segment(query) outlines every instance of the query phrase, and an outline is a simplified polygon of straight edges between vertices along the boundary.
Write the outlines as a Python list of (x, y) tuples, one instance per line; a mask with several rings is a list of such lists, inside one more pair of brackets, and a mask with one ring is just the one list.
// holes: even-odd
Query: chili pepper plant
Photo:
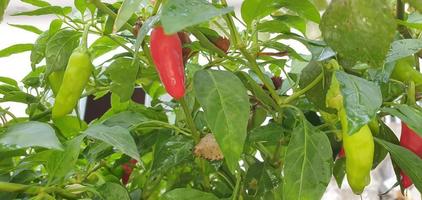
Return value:
[[(24, 115), (15, 113), (13, 107), (0, 106), (0, 199), (150, 199), (184, 200), (189, 199), (321, 199), (333, 176), (340, 188), (346, 181), (356, 195), (362, 194), (371, 182), (370, 172), (386, 159), (391, 159), (397, 181), (390, 188), (398, 186), (403, 191), (412, 185), (422, 192), (422, 111), (419, 105), (422, 89), (422, 78), (419, 61), (422, 56), (422, 2), (415, 0), (333, 0), (328, 3), (324, 0), (245, 0), (233, 8), (226, 0), (122, 0), (118, 1), (74, 0), (72, 6), (58, 6), (44, 0), (20, 0), (32, 6), (33, 10), (8, 13), (9, 0), (0, 0), (0, 21), (5, 12), (15, 16), (55, 16), (48, 28), (42, 29), (31, 24), (9, 24), (14, 27), (37, 34), (37, 39), (29, 44), (15, 44), (0, 51), (0, 58), (29, 51), (28, 68), (32, 70), (21, 80), (0, 76), (0, 102), (14, 102), (27, 106)], [(92, 122), (82, 121), (84, 103), (79, 100), (89, 96), (97, 99), (111, 94), (111, 108)], [(384, 122), (387, 116), (400, 118), (403, 128), (400, 140)], [(144, 105), (131, 100), (135, 88), (141, 88), (151, 99)]]

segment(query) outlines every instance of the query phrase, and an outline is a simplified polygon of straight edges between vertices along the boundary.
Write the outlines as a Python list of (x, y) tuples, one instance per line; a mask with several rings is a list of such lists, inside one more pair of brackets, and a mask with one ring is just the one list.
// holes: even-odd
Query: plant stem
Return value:
[(412, 80), (411, 82), (410, 80), (407, 93), (407, 104), (412, 106), (415, 105), (416, 105), (416, 93), (415, 84)]
[[(107, 14), (114, 19), (116, 19), (117, 16), (115, 12), (110, 9), (104, 4), (100, 1), (102, 0), (90, 0), (98, 9)], [(128, 30), (132, 30), (132, 26), (130, 24), (126, 23), (123, 26), (124, 28)]]
[(197, 143), (200, 141), (200, 135), (197, 130), (193, 119), (191, 115), (191, 113), (187, 104), (184, 98), (183, 98), (179, 101), (184, 111), (186, 119), (186, 121), (188, 125), (192, 132), (192, 136), (196, 144)]
[(152, 15), (156, 15), (158, 11), (161, 4), (162, 0), (156, 0), (156, 2), (155, 2), (153, 10)]
[(236, 176), (236, 184), (232, 198), (232, 200), (236, 200), (239, 199), (239, 195), (241, 183), (241, 178), (240, 171)]
[(322, 72), (319, 76), (304, 88), (303, 89), (298, 91), (294, 93), (283, 101), (283, 104), (287, 104), (304, 94), (311, 89), (323, 79), (323, 74)]
[[(396, 9), (396, 15), (397, 19), (402, 20), (404, 20), (405, 10), (405, 5), (402, 0), (397, 0)], [(398, 25), (398, 31), (402, 34), (404, 38), (412, 38), (412, 37), (409, 30), (403, 25)]]

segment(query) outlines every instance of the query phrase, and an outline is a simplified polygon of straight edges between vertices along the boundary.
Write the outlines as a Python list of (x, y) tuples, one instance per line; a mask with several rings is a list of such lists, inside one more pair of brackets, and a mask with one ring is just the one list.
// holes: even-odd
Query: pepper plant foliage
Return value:
[[(26, 117), (15, 117), (8, 107), (1, 106), (0, 151), (0, 199), (172, 199), (321, 199), (333, 174), (340, 186), (345, 173), (345, 162), (335, 159), (342, 145), (342, 133), (352, 135), (369, 123), (375, 140), (374, 168), (390, 153), (398, 174), (402, 170), (409, 176), (418, 189), (422, 191), (422, 160), (412, 152), (400, 146), (398, 140), (381, 119), (388, 114), (400, 118), (422, 137), (422, 111), (415, 103), (422, 86), (417, 59), (421, 56), (422, 4), (416, 0), (403, 1), (371, 0), (333, 0), (329, 5), (323, 0), (244, 0), (238, 13), (223, 0), (126, 0), (107, 3), (96, 0), (74, 0), (74, 7), (61, 7), (42, 0), (32, 1), (20, 0), (34, 6), (34, 10), (11, 14), (17, 16), (56, 15), (46, 31), (29, 24), (9, 24), (14, 27), (38, 34), (38, 39), (32, 44), (16, 44), (0, 51), (0, 57), (30, 51), (30, 64), (31, 71), (22, 81), (0, 76), (1, 102), (14, 102), (27, 105)], [(111, 108), (104, 114), (88, 124), (80, 119), (80, 112), (52, 120), (51, 113), (54, 102), (53, 86), (47, 77), (54, 72), (64, 71), (73, 50), (80, 45), (84, 27), (88, 27), (89, 51), (95, 67), (82, 96), (93, 95), (96, 99), (111, 93)], [(179, 34), (183, 47), (185, 66), (185, 96), (180, 100), (167, 100), (163, 97), (166, 93), (155, 68), (150, 49), (150, 31), (157, 26), (162, 26), (167, 34)], [(337, 82), (347, 120), (340, 122), (337, 111), (325, 103), (337, 97), (327, 96), (334, 76)], [(135, 88), (142, 88), (152, 99), (150, 107), (130, 100)], [(288, 45), (287, 41), (296, 41), (309, 51), (307, 55)], [(0, 19), (7, 8), (8, 0), (0, 0)], [(398, 67), (397, 62), (408, 58), (411, 67)], [(322, 31), (320, 37), (311, 36), (318, 31)]]

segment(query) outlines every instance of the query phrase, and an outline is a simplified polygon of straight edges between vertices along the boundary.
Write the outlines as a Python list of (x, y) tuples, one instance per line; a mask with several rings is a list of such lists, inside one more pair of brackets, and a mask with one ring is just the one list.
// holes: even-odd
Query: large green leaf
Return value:
[(102, 123), (110, 127), (115, 126), (119, 126), (127, 129), (131, 128), (136, 125), (142, 122), (148, 121), (148, 118), (143, 115), (143, 114), (139, 112), (126, 111), (114, 115), (109, 118), (105, 121)]
[(404, 58), (415, 53), (416, 53), (422, 49), (422, 39), (401, 39), (403, 40), (398, 40), (393, 42), (391, 46), (391, 49), (387, 56), (386, 61), (386, 63), (398, 60), (402, 58)]
[(115, 41), (117, 41), (121, 43), (125, 43), (125, 40), (121, 37), (111, 35), (109, 36), (103, 36), (99, 38), (95, 41), (92, 44), (89, 48), (92, 57), (95, 58), (96, 58), (105, 54), (121, 46)]
[(74, 167), (78, 159), (81, 147), (82, 140), (84, 139), (84, 134), (73, 139), (68, 141), (65, 145), (64, 151), (58, 151), (56, 150), (48, 152), (49, 154), (46, 165), (45, 166), (49, 176), (48, 175), (49, 181), (62, 181)]
[(353, 63), (360, 61), (371, 65), (375, 67), (381, 67), (387, 54), (394, 36), (396, 25), (393, 15), (388, 3), (384, 0), (373, 0), (369, 1), (353, 0), (337, 0), (332, 2), (323, 16), (320, 27), (325, 40), (333, 49), (339, 53), (342, 58)]
[(4, 49), (0, 50), (0, 58), (3, 57), (7, 57), (11, 55), (20, 53), (32, 50), (34, 46), (33, 44), (17, 44), (10, 46)]
[(34, 66), (42, 61), (45, 57), (45, 52), (48, 40), (50, 36), (49, 31), (46, 31), (41, 34), (38, 37), (34, 44), (34, 46), (31, 52), (30, 58), (31, 64), (32, 65)]
[(208, 193), (193, 189), (189, 188), (177, 188), (179, 189), (175, 189), (164, 194), (162, 199), (165, 200), (189, 200), (191, 199), (212, 200), (216, 200), (220, 199), (218, 198), (214, 195), (212, 193)]
[(53, 14), (60, 15), (64, 15), (71, 12), (71, 7), (65, 7), (63, 8), (59, 6), (45, 6), (47, 7), (42, 7), (35, 10), (30, 11), (26, 11), (13, 14), (13, 16), (31, 16), (48, 15)]
[(382, 111), (386, 112), (397, 117), (398, 117), (420, 136), (422, 137), (422, 111), (420, 107), (415, 107), (403, 104), (401, 104), (395, 106), (391, 108), (383, 108)]
[(421, 191), (422, 189), (422, 169), (421, 171), (422, 163), (422, 159), (417, 156), (417, 155), (405, 148), (388, 142), (377, 138), (375, 138), (375, 141), (385, 147), (389, 152), (394, 162), (404, 171), (406, 175), (410, 177), (412, 181), (418, 190)]
[(107, 68), (106, 72), (112, 81), (110, 88), (111, 91), (119, 96), (121, 102), (125, 102), (131, 99), (134, 90), (136, 78), (137, 78), (139, 66), (133, 64), (132, 59), (122, 57), (117, 59)]
[(270, 172), (271, 167), (266, 166), (265, 164), (256, 160), (255, 159), (255, 163), (254, 163), (248, 168), (247, 173), (244, 180), (244, 188), (248, 191), (247, 195), (248, 199), (261, 199), (265, 194), (266, 193), (272, 191), (278, 184), (278, 182), (274, 180), (271, 173)]
[(46, 71), (47, 75), (53, 71), (60, 71), (65, 69), (68, 62), (69, 58), (73, 51), (79, 44), (79, 39), (81, 34), (75, 31), (65, 29), (58, 32), (50, 38), (48, 42), (45, 50), (46, 62), (47, 66)]
[(330, 142), (327, 136), (322, 132), (312, 126), (308, 121), (305, 120), (293, 130), (292, 137), (287, 149), (285, 160), (284, 170), (283, 189), (284, 199), (294, 200), (307, 199), (320, 199), (324, 193), (331, 178), (333, 161), (332, 158), (332, 152)]
[(313, 3), (307, 0), (281, 0), (280, 2), (282, 6), (287, 8), (290, 10), (295, 12), (300, 16), (304, 18), (315, 22), (318, 23), (320, 22), (320, 15), (318, 10)]
[(33, 147), (42, 147), (52, 149), (57, 149), (62, 150), (62, 146), (55, 134), (55, 130), (52, 127), (45, 123), (37, 122), (33, 121), (29, 122), (21, 123), (14, 125), (7, 129), (5, 133), (0, 135), (0, 144), (11, 146), (16, 146), (20, 148)]
[(89, 136), (104, 142), (114, 147), (120, 151), (133, 158), (140, 161), (140, 158), (135, 141), (128, 130), (124, 128), (117, 126), (110, 127), (103, 125), (95, 125), (88, 128), (84, 133)]
[(382, 96), (381, 91), (379, 86), (372, 82), (366, 80), (362, 78), (348, 74), (342, 71), (338, 71), (334, 73), (340, 85), (340, 90), (342, 94), (343, 98), (343, 102), (347, 117), (348, 127), (348, 134), (352, 134), (356, 132), (364, 125), (368, 123), (375, 117), (376, 113), (379, 109), (382, 104)]
[(220, 8), (222, 9), (217, 8), (205, 0), (171, 0), (166, 2), (163, 6), (161, 14), (161, 21), (164, 28), (165, 32), (170, 34), (175, 33), (187, 27), (201, 23), (209, 20), (214, 17), (222, 15), (233, 11), (233, 7)]
[(247, 131), (247, 127), (250, 109), (249, 104), (249, 100), (247, 92), (242, 83), (235, 75), (230, 72), (224, 71), (203, 70), (196, 72), (194, 78), (194, 90), (197, 98), (205, 111), (205, 115), (208, 125), (215, 137), (222, 151), (230, 170), (234, 171), (237, 169), (239, 160), (242, 153)]
[(127, 190), (120, 184), (109, 182), (107, 182), (98, 188), (98, 193), (99, 192), (103, 200), (129, 200), (131, 199)]

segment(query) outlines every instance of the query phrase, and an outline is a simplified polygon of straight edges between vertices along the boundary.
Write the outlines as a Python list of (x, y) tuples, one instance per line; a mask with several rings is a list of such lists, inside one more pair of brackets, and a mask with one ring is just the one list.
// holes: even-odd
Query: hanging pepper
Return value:
[(85, 29), (80, 47), (76, 48), (73, 52), (70, 57), (65, 71), (63, 77), (63, 81), (61, 85), (58, 93), (56, 97), (52, 112), (53, 119), (56, 118), (62, 117), (72, 112), (79, 100), (92, 72), (93, 68), (90, 55), (88, 51), (87, 44), (87, 36), (89, 28), (88, 24)]
[(154, 63), (161, 80), (166, 90), (172, 97), (176, 99), (180, 99), (184, 96), (185, 92), (185, 86), (184, 67), (183, 60), (182, 47), (181, 42), (177, 34), (168, 35), (164, 33), (163, 27), (159, 26), (152, 31), (151, 36), (151, 52)]

